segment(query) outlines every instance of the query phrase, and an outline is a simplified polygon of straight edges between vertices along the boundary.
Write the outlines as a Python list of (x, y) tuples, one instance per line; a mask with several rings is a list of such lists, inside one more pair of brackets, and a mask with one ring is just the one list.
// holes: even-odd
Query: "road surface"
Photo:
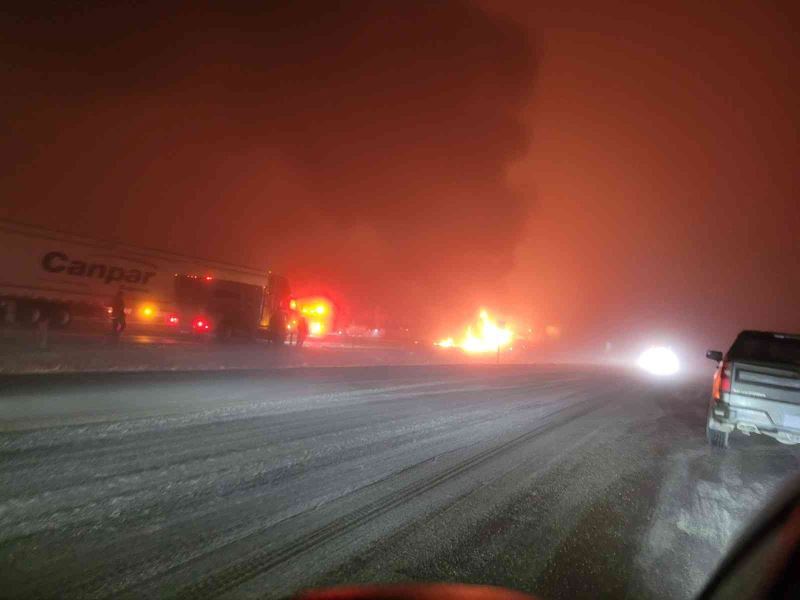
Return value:
[(105, 598), (110, 597), (283, 597), (308, 586), (377, 581), (455, 581), (488, 583), (533, 592), (545, 598), (689, 598), (698, 590), (741, 528), (800, 466), (800, 450), (767, 439), (735, 437), (728, 452), (712, 451), (705, 443), (703, 426), (709, 381), (658, 381), (606, 370), (560, 366), (470, 366), (338, 368), (212, 373), (132, 373), (7, 377), (0, 379), (0, 568), (3, 597)]
[[(64, 330), (48, 331), (46, 343), (42, 343), (41, 331), (34, 329), (0, 327), (0, 373), (26, 373), (126, 370), (214, 370), (222, 368), (268, 368), (292, 366), (342, 366), (380, 364), (418, 364), (463, 362), (467, 359), (462, 352), (446, 352), (418, 340), (389, 340), (332, 336), (308, 339), (301, 350), (287, 344), (280, 349), (268, 345), (264, 339), (245, 340), (237, 339), (222, 344), (212, 336), (172, 336), (131, 326), (117, 342), (111, 339), (106, 328), (91, 327), (85, 322)], [(513, 356), (503, 355), (504, 361), (531, 362), (518, 352)]]

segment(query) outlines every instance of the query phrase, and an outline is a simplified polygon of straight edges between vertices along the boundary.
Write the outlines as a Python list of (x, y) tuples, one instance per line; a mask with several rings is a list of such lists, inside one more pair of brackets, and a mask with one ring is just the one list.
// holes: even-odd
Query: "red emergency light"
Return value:
[(199, 316), (194, 319), (192, 326), (194, 330), (200, 332), (209, 330), (211, 325), (209, 320), (207, 317)]

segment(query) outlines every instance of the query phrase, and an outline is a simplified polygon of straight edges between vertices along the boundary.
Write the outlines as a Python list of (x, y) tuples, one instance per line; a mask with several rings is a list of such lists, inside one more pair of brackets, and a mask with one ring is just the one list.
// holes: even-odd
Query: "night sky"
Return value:
[(2, 10), (2, 217), (287, 272), (299, 292), (325, 292), (344, 300), (356, 315), (377, 308), (401, 321), (422, 324), (439, 333), (463, 321), (481, 305), (538, 327), (558, 323), (566, 338), (594, 343), (635, 338), (724, 346), (736, 330), (750, 327), (800, 330), (800, 85), (800, 20), (793, 2), (726, 2), (724, 11), (697, 3), (504, 2), (469, 2), (120, 3), (4, 2)]

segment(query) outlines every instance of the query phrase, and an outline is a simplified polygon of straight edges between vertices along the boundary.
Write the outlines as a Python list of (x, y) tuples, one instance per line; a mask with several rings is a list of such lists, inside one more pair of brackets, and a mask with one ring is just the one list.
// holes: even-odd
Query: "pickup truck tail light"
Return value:
[(723, 361), (714, 376), (713, 395), (714, 400), (719, 401), (721, 392), (728, 392), (731, 390), (732, 370), (732, 364), (728, 361)]

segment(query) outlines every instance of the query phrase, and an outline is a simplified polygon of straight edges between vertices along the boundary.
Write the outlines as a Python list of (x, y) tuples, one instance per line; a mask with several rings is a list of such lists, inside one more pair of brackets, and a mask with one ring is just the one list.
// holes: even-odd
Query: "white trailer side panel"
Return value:
[(143, 302), (153, 303), (163, 310), (169, 310), (174, 304), (174, 279), (176, 274), (206, 276), (262, 286), (267, 286), (268, 273), (240, 267), (112, 242), (107, 242), (0, 220), (0, 296), (107, 305), (116, 291), (122, 287), (126, 295), (128, 305)]

